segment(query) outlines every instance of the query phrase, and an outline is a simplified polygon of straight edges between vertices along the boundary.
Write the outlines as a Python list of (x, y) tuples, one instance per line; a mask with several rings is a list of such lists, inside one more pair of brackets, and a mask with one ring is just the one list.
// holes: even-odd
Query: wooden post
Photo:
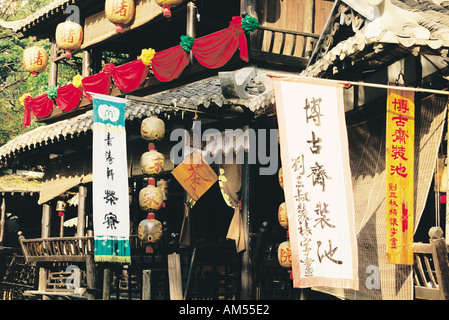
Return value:
[(435, 270), (442, 300), (449, 300), (449, 264), (447, 248), (445, 241), (443, 237), (443, 230), (439, 227), (432, 227), (429, 231), (430, 242), (432, 250), (432, 254), (434, 261)]
[(57, 54), (57, 45), (55, 39), (53, 38), (51, 42), (50, 54), (49, 65), (49, 72), (48, 85), (50, 86), (52, 85), (56, 87), (57, 85), (58, 65), (55, 61)]
[(95, 268), (95, 264), (94, 257), (93, 253), (89, 253), (86, 257), (86, 277), (88, 289), (88, 300), (95, 300), (96, 298), (96, 285)]
[(87, 189), (84, 185), (80, 185), (79, 188), (79, 198), (77, 226), (77, 236), (80, 237), (84, 236), (85, 230), (85, 215), (86, 199)]
[[(49, 238), (51, 233), (51, 205), (47, 203), (43, 205), (42, 209), (41, 232), (41, 238)], [(48, 273), (47, 269), (40, 267), (39, 272), (38, 291), (45, 292), (46, 290), (47, 283)], [(47, 300), (48, 298), (49, 297), (43, 296), (42, 300)], [(45, 242), (42, 247), (45, 248)]]
[[(187, 5), (187, 18), (186, 35), (190, 36), (194, 38), (196, 37), (196, 22), (197, 8), (193, 1), (189, 1)], [(192, 53), (192, 52), (189, 53), (190, 57), (190, 61), (193, 62), (194, 57)]]
[(44, 204), (42, 210), (41, 230), (41, 238), (49, 238), (51, 233), (51, 208), (50, 204)]
[(111, 271), (109, 268), (105, 268), (104, 270), (103, 277), (103, 294), (102, 299), (104, 300), (108, 300), (110, 299), (111, 281)]
[(142, 281), (142, 300), (151, 300), (151, 270), (146, 269), (148, 270), (143, 270)]
[(244, 227), (244, 237), (246, 245), (246, 249), (242, 255), (241, 284), (241, 300), (249, 300), (253, 299), (253, 277), (251, 265), (251, 257), (250, 230), (251, 230), (250, 215), (250, 166), (248, 162), (248, 155), (245, 151), (244, 156), (244, 163), (242, 167), (242, 220)]
[(0, 245), (1, 247), (4, 241), (5, 228), (6, 218), (6, 201), (5, 196), (3, 193), (2, 200), (0, 211)]
[(176, 253), (171, 253), (173, 254), (168, 254), (168, 272), (169, 278), (170, 296), (170, 300), (182, 300), (182, 285), (181, 272), (180, 255)]
[(90, 72), (91, 66), (91, 55), (89, 51), (88, 50), (84, 50), (83, 52), (82, 61), (82, 76), (85, 77), (89, 76), (92, 73)]

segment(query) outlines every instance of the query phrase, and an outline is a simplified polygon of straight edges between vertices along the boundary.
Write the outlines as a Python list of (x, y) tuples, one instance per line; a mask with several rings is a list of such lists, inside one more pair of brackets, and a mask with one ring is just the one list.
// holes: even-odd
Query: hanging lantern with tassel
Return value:
[(63, 22), (58, 24), (56, 29), (55, 36), (56, 43), (60, 49), (65, 50), (65, 57), (69, 59), (72, 58), (72, 51), (80, 48), (83, 40), (83, 30), (81, 25), (70, 20)]
[(163, 16), (167, 18), (170, 18), (171, 16), (171, 9), (176, 7), (183, 3), (184, 0), (156, 0), (156, 3), (163, 8)]
[(163, 120), (158, 118), (157, 116), (150, 116), (142, 121), (141, 126), (141, 135), (143, 139), (150, 140), (150, 141), (155, 140), (161, 140), (164, 138), (165, 132), (165, 124)]
[(66, 211), (66, 203), (64, 201), (60, 200), (58, 202), (57, 200), (56, 211), (58, 212), (58, 216), (63, 216), (65, 211)]
[(141, 155), (141, 167), (142, 171), (144, 174), (153, 175), (157, 175), (163, 172), (164, 168), (164, 156), (155, 149), (155, 145), (153, 143), (149, 143), (148, 151)]
[(162, 223), (154, 218), (156, 217), (153, 212), (150, 212), (147, 217), (148, 218), (143, 220), (139, 223), (138, 230), (138, 238), (144, 243), (154, 243), (158, 242), (161, 238), (162, 234)]
[(36, 76), (45, 70), (47, 66), (48, 60), (48, 55), (46, 51), (42, 48), (34, 46), (24, 50), (23, 55), (23, 64), (24, 68), (34, 76)]
[(148, 178), (148, 183), (147, 187), (141, 189), (139, 193), (139, 204), (141, 209), (146, 211), (161, 210), (163, 203), (163, 194), (160, 188), (156, 187), (156, 183), (154, 177)]
[(135, 8), (133, 0), (105, 0), (105, 12), (107, 19), (111, 22), (115, 24), (117, 33), (123, 33), (123, 30), (122, 26), (130, 23), (134, 16)]

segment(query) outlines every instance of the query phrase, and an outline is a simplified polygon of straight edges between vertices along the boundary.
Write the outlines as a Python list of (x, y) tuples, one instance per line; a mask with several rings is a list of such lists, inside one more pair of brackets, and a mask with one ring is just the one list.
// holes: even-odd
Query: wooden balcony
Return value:
[(260, 26), (259, 28), (251, 38), (250, 52), (252, 60), (264, 61), (270, 63), (294, 67), (302, 69), (306, 67), (317, 42), (320, 34), (288, 30), (277, 28), (264, 26)]

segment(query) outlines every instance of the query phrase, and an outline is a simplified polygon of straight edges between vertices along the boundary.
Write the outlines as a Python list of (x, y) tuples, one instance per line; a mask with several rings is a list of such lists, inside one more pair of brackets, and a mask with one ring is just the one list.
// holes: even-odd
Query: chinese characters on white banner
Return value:
[(125, 102), (121, 99), (113, 98), (106, 96), (95, 95), (93, 101), (93, 218), (95, 253), (95, 261), (106, 262), (130, 263), (129, 222), (128, 172), (127, 167), (127, 157), (125, 119)]
[(349, 154), (343, 102), (343, 87), (338, 84), (332, 84), (315, 79), (304, 79), (297, 77), (273, 77), (280, 139), (281, 159), (284, 181), (284, 192), (288, 215), (290, 241), (291, 245), (293, 286), (297, 288), (319, 286), (346, 288), (358, 290), (358, 257), (354, 223), (354, 206), (349, 161)]

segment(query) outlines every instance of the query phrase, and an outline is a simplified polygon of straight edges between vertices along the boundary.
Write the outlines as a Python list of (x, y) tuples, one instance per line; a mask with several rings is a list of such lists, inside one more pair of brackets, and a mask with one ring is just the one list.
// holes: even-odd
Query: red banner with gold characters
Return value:
[(399, 89), (389, 89), (387, 101), (386, 138), (386, 161), (385, 165), (386, 171), (386, 250), (387, 262), (391, 264), (404, 264), (409, 265), (413, 264), (413, 249), (414, 213), (414, 125), (415, 121), (414, 92)]

